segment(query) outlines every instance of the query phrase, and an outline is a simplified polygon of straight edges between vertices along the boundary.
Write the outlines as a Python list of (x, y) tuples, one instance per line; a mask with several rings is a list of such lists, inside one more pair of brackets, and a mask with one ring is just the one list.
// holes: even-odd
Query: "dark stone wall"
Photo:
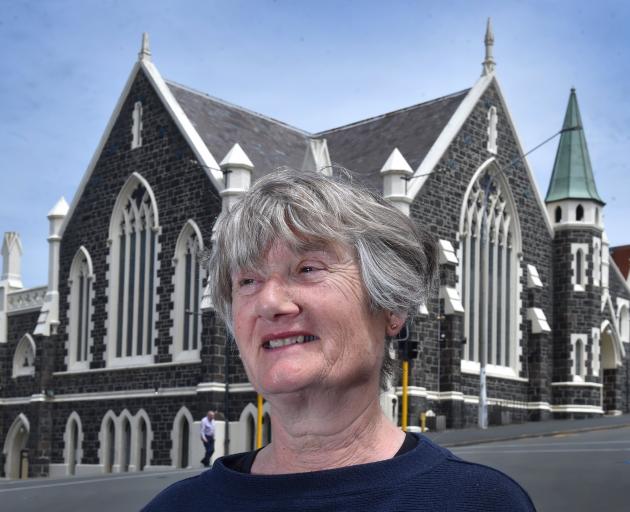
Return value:
[[(521, 343), (523, 351), (521, 377), (529, 379), (529, 384), (516, 381), (488, 379), (488, 397), (506, 400), (529, 401), (550, 400), (550, 378), (551, 374), (550, 345), (547, 335), (531, 334), (527, 314), (527, 307), (541, 307), (549, 320), (553, 319), (552, 296), (552, 238), (545, 220), (546, 215), (537, 200), (535, 186), (530, 180), (522, 160), (516, 137), (511, 127), (496, 88), (493, 84), (486, 91), (426, 182), (411, 206), (411, 215), (421, 227), (438, 238), (448, 240), (458, 249), (461, 213), (466, 190), (478, 168), (492, 155), (486, 150), (487, 136), (487, 112), (491, 106), (496, 106), (498, 117), (498, 147), (497, 164), (507, 181), (516, 204), (521, 234), (522, 267), (521, 322), (519, 329), (523, 333)], [(420, 341), (421, 351), (419, 364), (415, 365), (410, 383), (435, 391), (460, 391), (471, 394), (478, 394), (478, 377), (461, 374), (460, 367), (464, 337), (463, 317), (450, 315), (439, 319), (437, 291), (428, 301), (429, 316), (414, 320), (411, 335)], [(472, 416), (468, 407), (447, 401), (437, 408), (446, 413), (448, 425), (459, 426), (476, 422), (476, 409)], [(526, 264), (534, 264), (545, 287), (541, 290), (528, 291)], [(451, 265), (441, 265), (439, 285), (457, 286), (456, 268)]]
[[(45, 360), (43, 356), (41, 337), (33, 335), (39, 314), (39, 311), (8, 315), (7, 338), (7, 343), (0, 345), (0, 397), (29, 397), (33, 394), (41, 392), (40, 382), (43, 366), (45, 366)], [(30, 334), (35, 342), (36, 347), (35, 360), (35, 376), (20, 376), (13, 379), (13, 361), (16, 349), (19, 342), (25, 334)]]

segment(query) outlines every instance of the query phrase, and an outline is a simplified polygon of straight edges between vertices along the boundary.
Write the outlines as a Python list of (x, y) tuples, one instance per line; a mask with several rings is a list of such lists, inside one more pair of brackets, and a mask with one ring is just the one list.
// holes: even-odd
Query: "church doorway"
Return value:
[(26, 454), (21, 453), (26, 450), (30, 429), (30, 425), (26, 416), (20, 414), (15, 420), (9, 430), (4, 444), (3, 451), (5, 458), (5, 473), (6, 477), (11, 479), (28, 478), (28, 458)]
[(602, 408), (606, 414), (616, 414), (617, 405), (616, 394), (617, 367), (615, 349), (615, 341), (609, 325), (601, 333), (600, 344), (601, 342), (601, 363), (602, 389)]

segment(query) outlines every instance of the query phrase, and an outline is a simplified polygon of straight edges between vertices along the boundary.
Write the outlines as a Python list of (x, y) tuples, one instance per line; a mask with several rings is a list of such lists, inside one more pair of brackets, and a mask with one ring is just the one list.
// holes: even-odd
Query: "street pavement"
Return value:
[[(500, 469), (518, 481), (530, 494), (540, 512), (554, 511), (587, 512), (594, 510), (605, 512), (627, 512), (630, 508), (626, 490), (630, 482), (630, 415), (582, 420), (562, 420), (493, 427), (483, 430), (477, 428), (428, 433), (427, 436), (466, 460), (482, 463)], [(48, 512), (87, 511), (92, 512), (137, 511), (158, 492), (175, 481), (200, 473), (203, 468), (156, 473), (149, 472), (54, 479), (34, 479), (23, 481), (0, 480), (0, 511), (15, 512), (38, 511), (44, 509)]]
[(523, 439), (533, 437), (539, 437), (554, 436), (559, 434), (574, 433), (604, 429), (610, 429), (630, 427), (630, 414), (615, 416), (608, 416), (578, 420), (555, 420), (524, 423), (490, 427), (486, 429), (481, 429), (476, 427), (438, 432), (426, 432), (425, 435), (440, 445), (448, 448), (452, 447), (509, 440)]

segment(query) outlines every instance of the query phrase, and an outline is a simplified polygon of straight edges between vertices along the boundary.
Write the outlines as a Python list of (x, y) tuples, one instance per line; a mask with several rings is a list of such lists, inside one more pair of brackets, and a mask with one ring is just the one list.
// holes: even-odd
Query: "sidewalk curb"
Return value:
[(516, 435), (507, 435), (503, 437), (499, 437), (486, 439), (474, 439), (463, 441), (458, 441), (442, 443), (437, 439), (431, 439), (442, 447), (449, 448), (467, 446), (508, 441), (518, 440), (531, 438), (548, 437), (589, 432), (594, 431), (618, 429), (630, 427), (630, 423), (621, 424), (597, 426), (551, 431), (548, 432), (528, 433)]

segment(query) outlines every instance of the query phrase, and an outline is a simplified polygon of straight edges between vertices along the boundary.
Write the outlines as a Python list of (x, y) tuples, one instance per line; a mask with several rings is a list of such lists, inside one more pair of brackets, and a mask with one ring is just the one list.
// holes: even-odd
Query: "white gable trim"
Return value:
[(60, 237), (63, 237), (67, 225), (73, 216), (74, 211), (101, 156), (103, 150), (126, 99), (139, 71), (143, 70), (147, 78), (154, 87), (158, 96), (194, 152), (203, 168), (218, 192), (223, 189), (221, 173), (218, 164), (171, 93), (156, 67), (150, 61), (144, 60), (135, 63), (126, 82), (95, 151), (82, 178), (60, 230)]
[[(440, 134), (437, 139), (412, 177), (412, 185), (408, 192), (408, 197), (412, 200), (416, 197), (429, 177), (434, 171), (435, 167), (465, 123), (488, 87), (494, 82), (501, 105), (505, 113), (508, 124), (512, 131), (520, 154), (524, 154), (522, 145), (503, 95), (495, 75), (492, 73), (481, 77), (470, 90)], [(537, 201), (549, 233), (553, 237), (554, 233), (553, 228), (549, 220), (546, 208), (541, 195), (526, 158), (522, 160), (525, 167), (529, 180), (532, 185)]]
[(626, 355), (624, 346), (621, 341), (621, 337), (617, 327), (618, 321), (615, 309), (609, 294), (606, 300), (606, 305), (608, 306), (613, 323), (606, 320), (603, 321), (600, 328), (601, 332), (604, 332), (607, 326), (610, 326), (613, 334), (612, 338), (614, 342), (616, 360), (618, 361), (618, 366), (622, 364), (622, 362)]
[(491, 74), (481, 77), (470, 90), (446, 125), (412, 177), (411, 186), (407, 194), (412, 201), (422, 188), (424, 184), (433, 172), (437, 164), (472, 112), (481, 97), (491, 82), (494, 75)]
[[(522, 161), (526, 171), (529, 181), (534, 189), (535, 197), (540, 209), (544, 221), (549, 233), (553, 237), (554, 235), (554, 230), (551, 224), (544, 201), (543, 200), (539, 189), (529, 165), (527, 158), (523, 158)], [(509, 126), (512, 132), (520, 155), (524, 155), (525, 152), (521, 143), (520, 138), (516, 129), (510, 112), (501, 89), (497, 80), (494, 77), (494, 84)]]
[[(612, 268), (623, 284), (627, 292), (630, 293), (630, 284), (626, 280), (616, 264), (615, 260), (611, 257), (609, 251), (609, 259), (608, 257), (609, 264), (609, 268)], [(602, 249), (607, 251), (607, 242), (605, 245), (602, 241)]]
[(195, 154), (210, 179), (219, 193), (224, 188), (222, 183), (223, 175), (216, 160), (213, 156), (173, 95), (155, 66), (151, 61), (143, 60), (141, 64), (149, 80), (155, 88), (164, 105)]

